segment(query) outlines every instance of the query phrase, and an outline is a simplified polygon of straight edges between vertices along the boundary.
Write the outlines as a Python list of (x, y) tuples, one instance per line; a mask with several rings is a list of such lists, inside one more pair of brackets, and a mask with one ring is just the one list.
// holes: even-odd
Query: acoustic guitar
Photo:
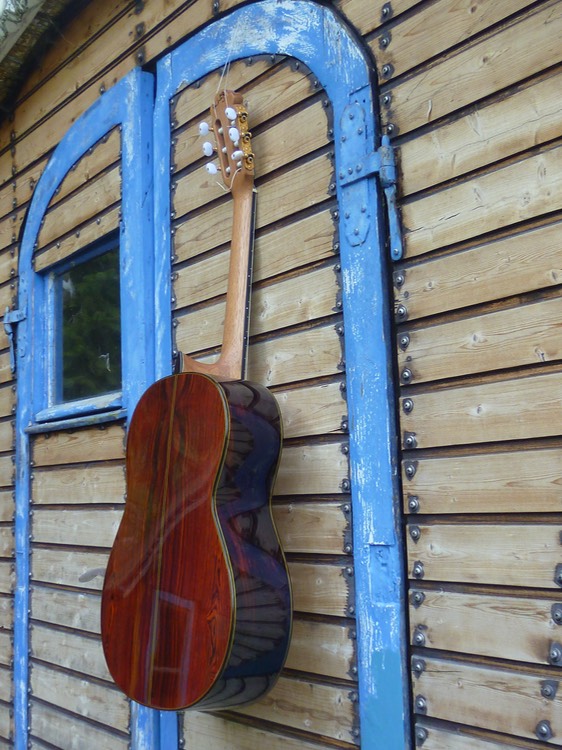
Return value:
[[(246, 112), (240, 94), (224, 90), (210, 109), (222, 177), (233, 196), (233, 232), (223, 340), (220, 358), (208, 365), (181, 354), (178, 373), (155, 382), (141, 397), (129, 425), (126, 455), (127, 501), (108, 564), (103, 587), (101, 616), (102, 640), (108, 667), (117, 685), (134, 701), (161, 710), (228, 708), (257, 699), (273, 685), (285, 661), (290, 637), (292, 613), (290, 584), (285, 560), (271, 514), (271, 494), (281, 451), (282, 425), (277, 402), (264, 386), (243, 380), (247, 333), (254, 206), (254, 165)], [(214, 148), (205, 142), (204, 151), (208, 156)]]

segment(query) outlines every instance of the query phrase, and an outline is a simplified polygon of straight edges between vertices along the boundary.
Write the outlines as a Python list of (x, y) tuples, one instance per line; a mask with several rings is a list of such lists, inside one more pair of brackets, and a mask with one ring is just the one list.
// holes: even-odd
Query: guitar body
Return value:
[(163, 378), (152, 385), (141, 398), (131, 420), (127, 441), (127, 503), (107, 567), (102, 599), (102, 638), (107, 664), (117, 685), (133, 700), (157, 709), (220, 709), (254, 700), (271, 687), (284, 663), (291, 631), (291, 591), (285, 562), (271, 514), (271, 493), (279, 458), (282, 437), (280, 415), (274, 398), (263, 386), (243, 381), (219, 383), (207, 375), (190, 372)]

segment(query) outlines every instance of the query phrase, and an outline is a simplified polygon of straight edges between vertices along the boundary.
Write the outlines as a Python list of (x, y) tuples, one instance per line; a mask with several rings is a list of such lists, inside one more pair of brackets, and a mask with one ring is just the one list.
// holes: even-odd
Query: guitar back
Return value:
[[(127, 443), (127, 503), (108, 564), (102, 599), (102, 640), (109, 669), (120, 688), (133, 700), (158, 709), (217, 708), (251, 700), (266, 690), (282, 666), (287, 649), (290, 627), (290, 593), (286, 569), (270, 512), (270, 494), (279, 456), (280, 422), (274, 399), (265, 388), (244, 383), (220, 384), (203, 374), (184, 373), (155, 382), (141, 398), (131, 421)], [(264, 626), (271, 634), (265, 648), (257, 633)]]

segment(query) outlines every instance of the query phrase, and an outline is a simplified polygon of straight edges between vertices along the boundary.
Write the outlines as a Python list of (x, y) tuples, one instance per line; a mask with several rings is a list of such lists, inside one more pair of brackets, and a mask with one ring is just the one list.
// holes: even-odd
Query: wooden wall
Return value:
[[(548, 722), (554, 735), (549, 744), (561, 745), (560, 694), (547, 694), (559, 668), (550, 664), (559, 635), (560, 493), (561, 330), (560, 325), (560, 106), (562, 4), (557, 0), (339, 0), (337, 6), (372, 50), (379, 82), (383, 125), (398, 148), (405, 257), (395, 268), (396, 357), (410, 600), (412, 697), (418, 743), (431, 750), (497, 750), (508, 747), (536, 748)], [(297, 615), (287, 669), (271, 696), (243, 711), (222, 715), (188, 714), (182, 724), (187, 747), (240, 750), (263, 745), (304, 750), (356, 746), (354, 655), (348, 501), (341, 337), (330, 175), (329, 108), (309, 75), (283, 59), (234, 65), (229, 85), (243, 88), (252, 114), (260, 191), (249, 374), (270, 386), (280, 400), (286, 421), (286, 442), (274, 508), (290, 561)], [(31, 745), (37, 748), (89, 748), (94, 736), (100, 747), (125, 748), (129, 740), (129, 708), (109, 680), (99, 644), (99, 578), (86, 575), (104, 566), (123, 502), (123, 424), (39, 435), (33, 441)], [(0, 309), (15, 301), (19, 233), (32, 191), (52, 149), (82, 111), (137, 64), (149, 65), (213, 16), (212, 3), (92, 1), (67, 29), (21, 90), (12, 119), (0, 125)], [(174, 194), (174, 321), (177, 347), (210, 358), (220, 342), (230, 215), (228, 200), (202, 170), (194, 129), (217, 85), (213, 75), (179, 96), (175, 105)], [(82, 162), (56, 199), (41, 232), (37, 270), (114, 229), (119, 219), (119, 134), (113, 133)], [(0, 747), (11, 744), (13, 544), (12, 380), (5, 334), (0, 341)], [(236, 0), (219, 0), (219, 13), (237, 5)]]

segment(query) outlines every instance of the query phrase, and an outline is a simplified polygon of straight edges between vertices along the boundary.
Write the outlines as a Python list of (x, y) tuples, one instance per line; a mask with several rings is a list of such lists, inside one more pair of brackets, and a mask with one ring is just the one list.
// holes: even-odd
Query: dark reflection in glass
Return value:
[(56, 292), (60, 301), (61, 313), (61, 325), (60, 344), (62, 356), (59, 360), (59, 377), (58, 398), (63, 401), (96, 396), (121, 389), (121, 338), (119, 260), (119, 251), (117, 247), (74, 266), (58, 276), (56, 280)]

